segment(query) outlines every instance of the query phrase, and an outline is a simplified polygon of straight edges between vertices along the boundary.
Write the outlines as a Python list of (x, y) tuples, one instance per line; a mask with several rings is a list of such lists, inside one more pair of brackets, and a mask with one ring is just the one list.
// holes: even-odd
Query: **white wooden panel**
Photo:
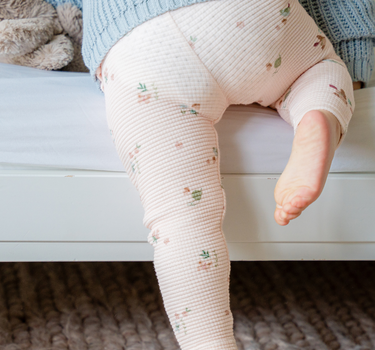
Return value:
[[(131, 183), (126, 173), (117, 173), (97, 171), (71, 171), (55, 170), (25, 171), (4, 171), (0, 172), (0, 241), (71, 241), (104, 241), (147, 242), (148, 229), (142, 225), (144, 212), (138, 193)], [(314, 203), (298, 218), (285, 227), (278, 226), (274, 221), (273, 216), (274, 206), (273, 191), (278, 177), (271, 175), (237, 175), (223, 174), (223, 183), (227, 200), (227, 210), (224, 222), (224, 234), (229, 242), (375, 242), (375, 174), (330, 174), (324, 191), (320, 198)]]
[(274, 220), (273, 216), (275, 205), (273, 192), (278, 178), (272, 175), (224, 175), (223, 185), (227, 196), (227, 210), (223, 226), (225, 235), (230, 242), (340, 242), (375, 241), (375, 174), (329, 174), (324, 190), (320, 197), (302, 213), (302, 215), (285, 226), (279, 226)]
[(144, 212), (138, 192), (132, 184), (126, 173), (121, 173), (98, 171), (65, 171), (61, 170), (15, 171), (7, 171), (3, 170), (0, 174), (0, 211), (1, 215), (0, 230), (0, 241), (134, 241), (147, 241), (147, 236), (150, 230), (143, 226), (143, 218)]
[[(0, 262), (9, 261), (153, 261), (154, 249), (149, 243), (123, 242), (1, 242), (0, 247)], [(375, 260), (375, 243), (371, 242), (353, 243), (311, 243), (228, 243), (230, 261), (257, 261), (280, 260)]]
[(149, 243), (123, 242), (0, 242), (0, 262), (9, 261), (100, 261), (153, 261), (154, 249)]

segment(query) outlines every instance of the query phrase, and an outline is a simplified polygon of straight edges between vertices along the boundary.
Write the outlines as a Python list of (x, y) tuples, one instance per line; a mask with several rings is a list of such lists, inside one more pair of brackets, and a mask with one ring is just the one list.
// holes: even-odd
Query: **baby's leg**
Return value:
[(214, 125), (221, 117), (228, 105), (226, 99), (215, 81), (186, 43), (181, 40), (180, 33), (175, 32), (168, 13), (141, 25), (113, 47), (102, 65), (102, 85), (105, 95), (108, 122), (118, 153), (131, 181), (139, 191), (145, 213), (143, 224), (151, 230), (147, 240), (154, 248), (154, 265), (166, 311), (178, 342), (182, 350), (198, 350), (202, 349), (237, 350), (233, 332), (233, 319), (229, 302), (229, 287), (230, 261), (222, 225), (225, 212), (225, 193), (221, 185), (218, 138)]
[(348, 71), (341, 59), (337, 56), (333, 60), (329, 59), (324, 60), (312, 67), (297, 79), (290, 88), (276, 103), (276, 107), (280, 115), (295, 127), (295, 136), (289, 161), (276, 186), (275, 193), (276, 208), (274, 216), (277, 223), (281, 225), (287, 225), (289, 221), (299, 216), (303, 210), (318, 198), (324, 187), (335, 151), (341, 142), (347, 131), (347, 127), (355, 107), (352, 81)]

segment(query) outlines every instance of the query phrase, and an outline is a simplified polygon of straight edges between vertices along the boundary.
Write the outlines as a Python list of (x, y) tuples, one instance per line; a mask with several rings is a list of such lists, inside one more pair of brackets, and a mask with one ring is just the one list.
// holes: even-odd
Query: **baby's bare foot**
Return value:
[(314, 110), (306, 113), (299, 124), (294, 138), (291, 155), (287, 165), (277, 183), (274, 192), (275, 200), (277, 204), (274, 215), (275, 221), (282, 226), (287, 225), (289, 221), (299, 216), (305, 208), (315, 201), (321, 193), (325, 184), (335, 151), (340, 138), (341, 127), (337, 119), (332, 113), (325, 110)]

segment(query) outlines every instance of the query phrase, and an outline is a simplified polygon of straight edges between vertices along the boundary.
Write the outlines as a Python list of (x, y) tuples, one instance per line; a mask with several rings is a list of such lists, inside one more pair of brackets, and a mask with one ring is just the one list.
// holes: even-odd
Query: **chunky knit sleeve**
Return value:
[(374, 52), (375, 40), (375, 4), (374, 0), (299, 0), (300, 3), (314, 20), (318, 26), (327, 36), (332, 43), (336, 52), (346, 64), (353, 81), (363, 81), (366, 87), (371, 77), (374, 68), (375, 58)]

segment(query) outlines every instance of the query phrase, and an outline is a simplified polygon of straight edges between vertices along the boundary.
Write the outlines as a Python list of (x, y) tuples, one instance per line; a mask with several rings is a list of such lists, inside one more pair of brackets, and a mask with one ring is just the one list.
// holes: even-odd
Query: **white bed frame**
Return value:
[[(153, 261), (153, 248), (147, 241), (148, 229), (142, 225), (144, 211), (137, 191), (126, 173), (99, 171), (33, 169), (29, 170), (0, 170), (0, 261)], [(314, 203), (298, 218), (285, 227), (278, 226), (273, 218), (275, 204), (273, 196), (274, 187), (279, 176), (263, 174), (222, 174), (222, 182), (226, 193), (227, 209), (223, 226), (229, 250), (230, 260), (375, 260), (375, 173), (341, 173), (329, 175), (324, 191), (318, 200)]]
[[(143, 224), (144, 212), (139, 195), (126, 173), (104, 171), (64, 170), (25, 167), (24, 169), (0, 170), (0, 261), (153, 261), (153, 247), (146, 241), (149, 230)], [(227, 207), (223, 228), (228, 245), (231, 260), (375, 260), (375, 172), (369, 173), (330, 173), (322, 195), (298, 218), (283, 227), (277, 225), (272, 217), (275, 206), (273, 191), (280, 174), (222, 174), (222, 183), (226, 193)], [(368, 86), (375, 86), (375, 70)], [(369, 101), (370, 105), (365, 107), (372, 112), (372, 105), (375, 101)]]

